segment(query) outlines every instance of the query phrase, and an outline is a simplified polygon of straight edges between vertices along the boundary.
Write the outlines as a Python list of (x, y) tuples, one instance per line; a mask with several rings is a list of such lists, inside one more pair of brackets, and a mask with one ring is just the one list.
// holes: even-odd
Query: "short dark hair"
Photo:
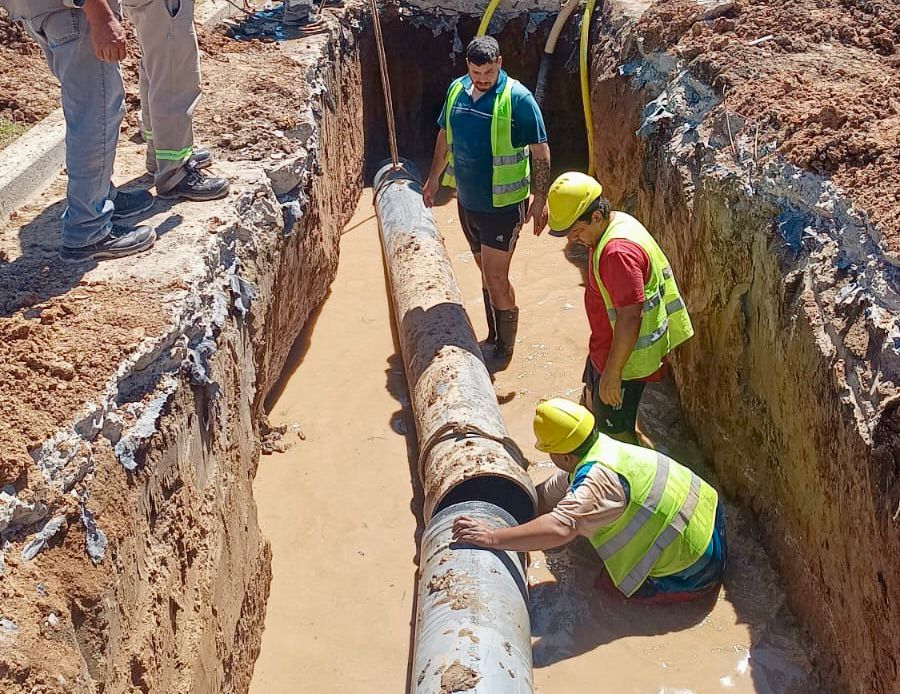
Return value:
[(467, 60), (471, 63), (479, 66), (495, 62), (500, 58), (500, 49), (497, 40), (493, 37), (484, 35), (475, 37), (469, 44), (467, 48), (466, 55)]
[(584, 458), (597, 441), (599, 437), (599, 435), (596, 429), (592, 429), (591, 433), (588, 436), (580, 445), (570, 452), (570, 454), (580, 459)]
[(601, 195), (596, 198), (584, 211), (577, 221), (581, 221), (586, 223), (590, 223), (594, 211), (599, 211), (603, 219), (609, 219), (611, 212), (611, 206), (609, 200)]

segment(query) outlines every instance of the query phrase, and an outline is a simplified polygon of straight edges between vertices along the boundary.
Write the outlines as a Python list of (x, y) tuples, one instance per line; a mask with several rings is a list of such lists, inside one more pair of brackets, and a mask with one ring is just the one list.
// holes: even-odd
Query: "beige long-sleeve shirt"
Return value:
[(611, 525), (624, 513), (627, 503), (626, 493), (618, 474), (599, 464), (593, 464), (574, 487), (570, 487), (567, 473), (560, 469), (544, 482), (537, 486), (539, 513), (549, 513), (555, 518), (571, 527), (580, 535), (590, 538), (601, 528)]

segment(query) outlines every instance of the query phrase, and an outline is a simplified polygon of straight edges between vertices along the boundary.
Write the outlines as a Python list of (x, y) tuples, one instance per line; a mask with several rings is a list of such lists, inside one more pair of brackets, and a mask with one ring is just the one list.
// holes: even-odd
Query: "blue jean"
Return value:
[(43, 49), (50, 69), (61, 84), (61, 99), (66, 125), (67, 206), (62, 217), (62, 243), (64, 247), (76, 248), (91, 245), (106, 236), (110, 230), (113, 207), (110, 179), (112, 174), (120, 125), (125, 113), (123, 84), (118, 64), (101, 62), (94, 54), (89, 34), (90, 28), (82, 11), (66, 9), (51, 12), (22, 21), (26, 28)]
[(722, 583), (727, 557), (726, 524), (724, 507), (720, 499), (717, 508), (713, 535), (705, 552), (695, 563), (678, 573), (669, 576), (648, 578), (633, 597), (651, 597), (662, 593), (674, 594), (704, 592)]

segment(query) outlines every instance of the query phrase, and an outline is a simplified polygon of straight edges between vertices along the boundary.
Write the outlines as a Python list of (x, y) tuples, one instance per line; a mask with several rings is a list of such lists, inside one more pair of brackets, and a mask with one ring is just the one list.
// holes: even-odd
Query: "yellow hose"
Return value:
[(476, 34), (476, 36), (481, 36), (485, 35), (495, 10), (499, 3), (499, 0), (490, 0), (486, 8)]
[(595, 0), (587, 0), (587, 3), (581, 25), (580, 40), (580, 78), (588, 151), (588, 174), (593, 175), (595, 169), (594, 162), (594, 153), (592, 123), (592, 114), (590, 100), (590, 93), (588, 77), (588, 48), (591, 16), (595, 5)]

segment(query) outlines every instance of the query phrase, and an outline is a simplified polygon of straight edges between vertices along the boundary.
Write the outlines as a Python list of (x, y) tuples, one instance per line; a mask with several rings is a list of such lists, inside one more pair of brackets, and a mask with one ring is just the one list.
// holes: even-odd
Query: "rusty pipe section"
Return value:
[[(426, 524), (437, 510), (465, 500), (485, 500), (507, 510), (519, 523), (533, 517), (536, 500), (534, 487), (524, 468), (525, 463), (500, 441), (508, 437), (491, 380), (467, 315), (444, 243), (436, 228), (431, 211), (424, 206), (420, 186), (409, 163), (396, 170), (388, 163), (375, 176), (375, 205), (390, 284), (397, 327), (420, 447), (419, 472), (425, 495), (423, 515)], [(490, 437), (457, 433), (460, 429), (482, 432)]]
[(508, 438), (490, 378), (466, 313), (445, 247), (409, 164), (400, 168), (385, 164), (375, 176), (375, 205), (392, 295), (398, 334), (420, 446), (419, 471), (425, 494), (423, 514), (426, 525), (419, 552), (419, 577), (413, 659), (408, 691), (414, 694), (441, 694), (454, 691), (489, 692), (493, 694), (533, 694), (532, 659), (526, 580), (521, 558), (514, 553), (452, 546), (452, 523), (460, 515), (470, 515), (494, 527), (508, 527), (533, 517), (537, 497), (521, 457), (503, 441)]

